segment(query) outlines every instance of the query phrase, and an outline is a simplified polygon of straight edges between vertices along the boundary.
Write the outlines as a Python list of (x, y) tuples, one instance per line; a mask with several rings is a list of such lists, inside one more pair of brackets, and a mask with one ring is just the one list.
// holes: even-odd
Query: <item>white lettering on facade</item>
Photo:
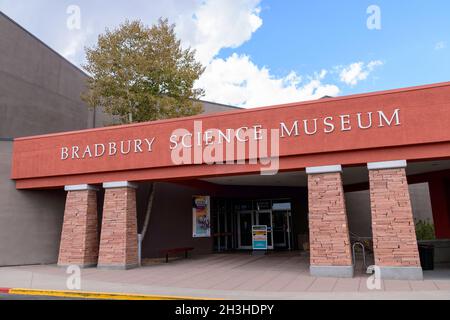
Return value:
[(134, 141), (135, 145), (134, 152), (137, 153), (142, 153), (143, 151), (141, 147), (142, 145), (142, 141), (141, 139), (137, 139)]
[[(203, 131), (203, 122), (194, 120), (193, 132), (186, 129), (176, 129), (169, 138), (169, 150), (177, 155), (175, 164), (201, 164), (205, 163), (204, 151), (207, 156), (208, 163), (246, 163), (242, 160), (248, 158), (248, 154), (262, 147), (259, 142), (269, 142), (274, 139), (273, 135), (275, 130), (281, 139), (285, 138), (306, 137), (321, 134), (334, 134), (338, 132), (349, 132), (357, 130), (364, 130), (400, 126), (402, 122), (400, 108), (392, 111), (383, 111), (361, 112), (354, 114), (338, 114), (309, 119), (296, 119), (280, 122), (277, 129), (264, 128), (262, 124), (252, 125), (247, 125), (235, 128), (222, 129), (210, 129)], [(155, 137), (144, 137), (127, 140), (115, 141), (85, 145), (62, 146), (59, 150), (61, 160), (65, 161), (70, 159), (75, 160), (81, 159), (126, 156), (132, 154), (144, 154), (153, 152), (156, 139)], [(261, 149), (262, 153), (266, 153), (265, 158), (270, 159), (269, 150)]]
[(72, 159), (78, 159), (80, 158), (78, 154), (80, 148), (77, 146), (73, 146), (72, 149)]
[(334, 132), (335, 128), (335, 125), (331, 122), (333, 121), (333, 117), (327, 117), (324, 119), (324, 123), (325, 127), (324, 132), (328, 134)]
[(104, 144), (96, 144), (95, 147), (95, 156), (96, 158), (101, 157), (105, 154), (105, 151), (106, 149)]
[(285, 123), (283, 122), (280, 124), (281, 128), (281, 138), (285, 138), (287, 134), (287, 136), (291, 137), (292, 135), (296, 136), (300, 136), (299, 135), (298, 121), (295, 121), (292, 126), (290, 131)]
[[(299, 121), (300, 120), (292, 120), (290, 123), (286, 122), (280, 122), (280, 138), (298, 137), (304, 133), (307, 136), (316, 134), (320, 132), (327, 134), (333, 133), (337, 130), (344, 132), (348, 132), (358, 129), (365, 130), (373, 128), (376, 126), (380, 128), (386, 127), (401, 126), (400, 109), (396, 109), (391, 113), (383, 111), (352, 114), (346, 114), (333, 116), (329, 116), (322, 118)], [(377, 120), (375, 114), (379, 115)], [(302, 123), (303, 127), (299, 124)]]
[(358, 113), (357, 115), (358, 119), (358, 127), (361, 129), (370, 129), (372, 126), (372, 112), (368, 112), (367, 114), (368, 118), (368, 123), (367, 125), (363, 125), (362, 117), (362, 113)]
[(85, 150), (83, 154), (83, 157), (81, 158), (85, 159), (87, 157), (92, 158), (92, 154), (90, 146), (86, 146)]
[(131, 149), (131, 141), (129, 140), (127, 141), (128, 145), (127, 149), (125, 151), (125, 141), (121, 141), (120, 146), (120, 148), (121, 154), (126, 155), (130, 153)]
[(304, 124), (305, 134), (308, 135), (312, 135), (316, 134), (318, 129), (316, 128), (318, 128), (317, 123), (318, 119), (314, 119), (313, 121), (314, 125), (314, 130), (310, 131), (308, 128), (308, 124), (309, 122), (308, 120), (304, 120)]
[(109, 157), (113, 157), (120, 154), (125, 156), (132, 153), (136, 154), (139, 153), (144, 153), (145, 146), (149, 153), (152, 152), (154, 143), (157, 138), (146, 138), (144, 139), (140, 139), (121, 141), (116, 142), (98, 143), (92, 145), (64, 147), (61, 148), (61, 160), (76, 159), (102, 158), (106, 156)]
[(153, 148), (153, 145), (156, 139), (156, 138), (149, 139), (147, 138), (146, 137), (145, 141), (148, 147), (148, 152), (152, 152)]
[(65, 147), (64, 147), (62, 148), (61, 149), (61, 160), (67, 160), (69, 156), (69, 148)]
[(113, 156), (117, 154), (117, 144), (115, 142), (111, 142), (110, 144), (109, 142), (109, 156)]
[(386, 125), (383, 123), (386, 123), (389, 127), (393, 125), (392, 124), (395, 120), (395, 126), (399, 126), (401, 124), (400, 121), (400, 117), (399, 112), (400, 114), (400, 109), (396, 109), (393, 114), (389, 121), (388, 119), (383, 111), (378, 111), (379, 117), (379, 127), (383, 127)]
[(341, 131), (351, 131), (352, 129), (351, 123), (350, 120), (350, 115), (342, 115), (340, 116), (341, 120)]

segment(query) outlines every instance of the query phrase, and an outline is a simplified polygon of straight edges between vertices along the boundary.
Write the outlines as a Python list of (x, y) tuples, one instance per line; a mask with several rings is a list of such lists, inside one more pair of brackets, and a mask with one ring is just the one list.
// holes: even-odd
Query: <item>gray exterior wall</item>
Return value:
[[(100, 108), (96, 108), (95, 110), (91, 110), (88, 115), (88, 124), (92, 124), (95, 128), (107, 126), (116, 125), (120, 124), (120, 120), (119, 117), (114, 117), (107, 114)], [(221, 112), (229, 112), (234, 110), (238, 110), (241, 108), (205, 101), (199, 101), (203, 107), (203, 114), (209, 114)]]
[(349, 228), (350, 232), (360, 237), (372, 237), (371, 219), (370, 196), (369, 191), (360, 191), (347, 193), (345, 195)]
[(58, 254), (65, 200), (64, 190), (34, 191), (17, 191), (14, 182), (10, 179), (11, 171), (12, 141), (6, 141), (11, 138), (90, 128), (93, 124), (92, 114), (80, 99), (80, 94), (84, 89), (86, 75), (0, 12), (0, 189), (0, 266), (11, 265), (54, 263)]
[(15, 189), (15, 184), (10, 178), (10, 168), (12, 148), (12, 142), (0, 141), (0, 266), (11, 265), (37, 264), (54, 263), (58, 253), (65, 201), (65, 194), (64, 190), (38, 191), (19, 191)]
[[(349, 227), (349, 231), (361, 237), (372, 237), (371, 217), (370, 196), (369, 191), (350, 192), (345, 194)], [(431, 203), (428, 185), (428, 183), (423, 183), (419, 184), (413, 184), (409, 185), (409, 189), (414, 219), (419, 220), (423, 220), (433, 222), (432, 208)]]
[(0, 12), (0, 117), (0, 137), (4, 138), (8, 137), (12, 138), (73, 130), (83, 129), (92, 127), (92, 116), (86, 106), (81, 100), (80, 95), (84, 90), (86, 75), (81, 71)]
[(414, 217), (417, 220), (429, 221), (430, 223), (434, 223), (433, 218), (433, 213), (432, 208), (429, 188), (428, 183), (422, 183), (418, 184), (414, 184), (409, 186), (411, 201)]
[(239, 110), (241, 108), (229, 106), (206, 101), (202, 101), (203, 105), (203, 113), (207, 114), (221, 112), (227, 112), (235, 110)]
[[(168, 183), (157, 183), (155, 186), (155, 198), (146, 238), (143, 243), (143, 258), (150, 258), (161, 257), (160, 250), (165, 249), (184, 247), (191, 247), (195, 248), (195, 254), (201, 254), (210, 253), (213, 248), (212, 238), (200, 238), (194, 239), (192, 236), (192, 196), (205, 193), (197, 189)], [(142, 230), (143, 221), (145, 216), (145, 206), (148, 193), (144, 192), (138, 195), (139, 202), (138, 207), (139, 231)]]

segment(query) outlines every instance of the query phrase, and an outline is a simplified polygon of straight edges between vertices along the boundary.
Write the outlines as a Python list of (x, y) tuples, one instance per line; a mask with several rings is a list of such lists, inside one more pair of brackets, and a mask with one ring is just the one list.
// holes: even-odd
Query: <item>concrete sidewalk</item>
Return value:
[[(99, 270), (95, 268), (82, 270), (81, 279), (81, 290), (86, 291), (192, 297), (234, 299), (446, 299), (450, 299), (450, 269), (437, 270), (433, 273), (425, 273), (425, 281), (405, 281), (383, 280), (381, 290), (368, 290), (366, 283), (368, 276), (361, 273), (353, 279), (317, 278), (309, 276), (307, 257), (290, 253), (255, 257), (247, 254), (219, 254), (200, 256), (185, 260), (176, 260), (168, 264), (156, 263), (137, 269), (125, 271), (117, 271)], [(53, 266), (0, 267), (0, 287), (57, 290), (67, 290), (66, 282), (69, 276), (64, 268)]]

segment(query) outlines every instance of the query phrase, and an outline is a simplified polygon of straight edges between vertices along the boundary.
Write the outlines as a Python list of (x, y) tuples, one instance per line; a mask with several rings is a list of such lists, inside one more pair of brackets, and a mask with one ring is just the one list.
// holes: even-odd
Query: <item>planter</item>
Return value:
[(431, 245), (420, 244), (419, 247), (419, 252), (421, 265), (423, 270), (425, 271), (434, 270), (434, 247), (435, 246)]

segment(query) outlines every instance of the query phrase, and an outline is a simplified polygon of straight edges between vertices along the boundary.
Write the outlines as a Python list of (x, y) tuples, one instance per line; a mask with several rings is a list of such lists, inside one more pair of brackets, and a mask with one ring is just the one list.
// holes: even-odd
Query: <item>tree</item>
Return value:
[(167, 19), (159, 19), (158, 24), (146, 28), (140, 21), (127, 21), (118, 28), (112, 31), (107, 29), (105, 33), (98, 37), (98, 43), (93, 47), (86, 49), (87, 63), (83, 66), (91, 76), (88, 81), (88, 90), (82, 96), (84, 101), (91, 107), (102, 106), (106, 112), (119, 118), (122, 123), (142, 122), (193, 115), (202, 112), (202, 107), (197, 101), (205, 92), (201, 89), (195, 89), (194, 84), (204, 71), (203, 66), (195, 60), (195, 51), (190, 49), (183, 49), (174, 31), (175, 25), (170, 25)]
[[(202, 112), (202, 106), (196, 100), (204, 94), (203, 89), (194, 89), (194, 84), (204, 71), (203, 66), (195, 60), (195, 51), (182, 48), (181, 43), (177, 38), (174, 31), (175, 26), (169, 24), (167, 19), (159, 19), (158, 24), (151, 27), (146, 27), (139, 21), (127, 21), (115, 30), (111, 31), (107, 29), (105, 34), (100, 35), (96, 46), (86, 49), (87, 63), (84, 68), (91, 76), (88, 80), (88, 90), (82, 96), (83, 100), (91, 107), (101, 106), (108, 113), (119, 118), (122, 123), (142, 122), (193, 115)], [(154, 182), (149, 188), (146, 214), (141, 234), (141, 242), (145, 236), (152, 209), (155, 190)]]

